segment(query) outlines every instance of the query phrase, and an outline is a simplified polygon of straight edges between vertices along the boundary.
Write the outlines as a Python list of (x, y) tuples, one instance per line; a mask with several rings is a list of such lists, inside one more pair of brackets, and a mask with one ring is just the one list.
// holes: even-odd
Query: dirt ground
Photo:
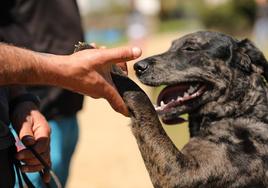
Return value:
[[(72, 163), (70, 176), (67, 188), (152, 188), (149, 176), (144, 165), (134, 137), (132, 134), (129, 126), (130, 120), (113, 111), (107, 102), (101, 99), (96, 100), (86, 97), (83, 111), (79, 113), (80, 129), (80, 139)], [(147, 42), (146, 49), (143, 56), (144, 57), (165, 51), (170, 46), (170, 42), (182, 34), (177, 33), (169, 33), (150, 37)], [(181, 124), (180, 126), (166, 127), (165, 128), (172, 139), (178, 147), (182, 147), (188, 139), (187, 126)], [(132, 68), (132, 64), (129, 64), (130, 72), (130, 77), (135, 80)], [(145, 88), (143, 87), (149, 96), (151, 92), (150, 88)]]

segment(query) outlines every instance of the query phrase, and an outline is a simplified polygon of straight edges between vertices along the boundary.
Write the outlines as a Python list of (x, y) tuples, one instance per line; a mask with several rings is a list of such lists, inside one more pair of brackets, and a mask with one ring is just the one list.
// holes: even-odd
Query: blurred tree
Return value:
[(254, 0), (234, 0), (236, 1), (231, 1), (234, 7), (234, 10), (237, 10), (237, 12), (245, 17), (248, 21), (251, 27), (254, 23), (256, 18), (257, 6), (256, 1)]
[(212, 6), (212, 5), (207, 4), (202, 0), (201, 1), (205, 3), (200, 4), (198, 5), (201, 5), (198, 10), (199, 12), (200, 18), (203, 24), (208, 28), (212, 28), (221, 30), (228, 33), (237, 33), (243, 31), (251, 31), (255, 18), (256, 14), (256, 8), (257, 8), (256, 4), (254, 0), (237, 0), (233, 1), (229, 0), (222, 4)]
[(179, 0), (161, 0), (160, 2), (161, 6), (160, 15), (160, 19), (163, 20), (178, 18), (182, 17), (184, 12), (183, 5), (183, 1)]

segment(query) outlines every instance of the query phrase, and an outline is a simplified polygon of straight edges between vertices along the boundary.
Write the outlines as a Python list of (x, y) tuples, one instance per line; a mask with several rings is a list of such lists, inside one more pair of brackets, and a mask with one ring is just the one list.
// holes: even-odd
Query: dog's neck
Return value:
[[(210, 126), (210, 124), (218, 121), (222, 121), (223, 119), (236, 118), (248, 118), (256, 120), (258, 122), (268, 123), (268, 88), (261, 78), (253, 75), (254, 76), (250, 77), (251, 81), (245, 82), (244, 83), (249, 85), (242, 87), (247, 88), (242, 92), (244, 93), (234, 94), (229, 98), (223, 102), (219, 101), (213, 101), (203, 106), (199, 109), (189, 114), (189, 123), (190, 135), (191, 137), (197, 135), (201, 128), (205, 128)], [(229, 92), (235, 93), (234, 88), (238, 87), (236, 86), (232, 87)]]

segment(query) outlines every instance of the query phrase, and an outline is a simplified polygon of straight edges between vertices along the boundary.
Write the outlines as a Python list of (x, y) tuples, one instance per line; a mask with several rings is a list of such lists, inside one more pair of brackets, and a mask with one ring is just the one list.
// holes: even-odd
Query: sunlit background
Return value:
[[(108, 47), (113, 47), (125, 45), (139, 45), (143, 50), (143, 58), (152, 55), (163, 52), (168, 49), (172, 40), (180, 37), (185, 34), (200, 30), (214, 30), (223, 32), (232, 35), (239, 39), (250, 38), (266, 55), (268, 47), (268, 13), (266, 0), (148, 0), (78, 0), (83, 22), (85, 34), (85, 40), (88, 42), (95, 42), (99, 45), (104, 45)], [(113, 111), (107, 102), (101, 99), (95, 100), (87, 97), (85, 101), (83, 111), (79, 113), (80, 129), (80, 140), (73, 159), (70, 177), (67, 187), (72, 188), (152, 188), (149, 177), (142, 160), (135, 139), (132, 134), (129, 126), (130, 120)], [(175, 126), (163, 126), (178, 148), (182, 148), (189, 138), (187, 124)], [(129, 76), (142, 87), (154, 102), (159, 89), (144, 87), (135, 77), (132, 66), (134, 62), (129, 62)]]

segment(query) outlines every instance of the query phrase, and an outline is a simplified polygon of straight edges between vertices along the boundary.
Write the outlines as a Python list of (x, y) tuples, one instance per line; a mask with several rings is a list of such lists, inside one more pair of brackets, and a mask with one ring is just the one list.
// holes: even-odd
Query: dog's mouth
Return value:
[(169, 125), (182, 123), (185, 122), (185, 119), (180, 117), (179, 116), (184, 113), (188, 113), (195, 105), (194, 104), (196, 99), (197, 99), (205, 92), (207, 87), (204, 83), (198, 82), (191, 82), (189, 83), (182, 83), (165, 87), (160, 93), (157, 99), (157, 104), (155, 107), (155, 109), (161, 118), (163, 122), (164, 123)]

